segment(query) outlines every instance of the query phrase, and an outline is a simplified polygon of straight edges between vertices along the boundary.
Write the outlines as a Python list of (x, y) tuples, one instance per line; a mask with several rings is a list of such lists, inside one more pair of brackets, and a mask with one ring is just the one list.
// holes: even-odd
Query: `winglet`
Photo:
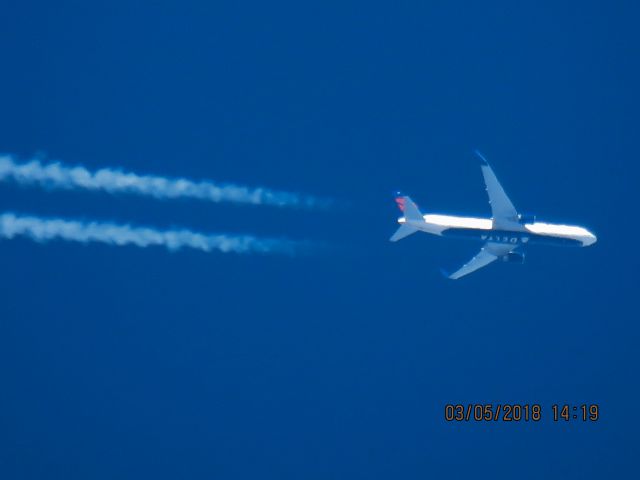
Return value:
[(440, 268), (439, 270), (440, 272), (445, 278), (450, 279), (451, 279), (451, 274), (443, 268)]
[(480, 158), (482, 166), (483, 165), (489, 166), (488, 165), (488, 163), (486, 159), (481, 153), (479, 150), (475, 150), (476, 155)]

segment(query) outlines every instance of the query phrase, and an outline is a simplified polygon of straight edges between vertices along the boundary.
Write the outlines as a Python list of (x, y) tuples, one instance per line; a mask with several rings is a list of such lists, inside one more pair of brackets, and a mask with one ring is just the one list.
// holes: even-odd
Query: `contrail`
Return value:
[(0, 217), (0, 238), (10, 239), (17, 236), (24, 236), (41, 243), (58, 239), (83, 243), (96, 242), (119, 246), (132, 245), (140, 247), (161, 246), (173, 251), (185, 248), (190, 248), (207, 252), (217, 251), (226, 253), (233, 252), (242, 254), (255, 253), (272, 253), (293, 255), (312, 246), (306, 242), (298, 242), (290, 240), (261, 238), (246, 235), (238, 236), (224, 234), (208, 235), (187, 230), (160, 230), (143, 227), (134, 227), (124, 224), (92, 222), (84, 222), (55, 218), (44, 218), (33, 216), (23, 216), (4, 212)]
[(43, 164), (36, 159), (25, 163), (16, 163), (12, 155), (0, 155), (0, 181), (12, 180), (22, 185), (35, 185), (63, 189), (80, 189), (102, 191), (113, 193), (129, 193), (153, 197), (159, 199), (189, 198), (215, 202), (228, 202), (241, 204), (264, 205), (299, 208), (328, 208), (332, 201), (311, 196), (262, 188), (253, 188), (231, 184), (220, 184), (209, 181), (197, 181), (181, 178), (171, 178), (149, 175), (141, 175), (110, 168), (103, 168), (96, 171), (91, 171), (81, 166), (67, 166), (58, 162)]

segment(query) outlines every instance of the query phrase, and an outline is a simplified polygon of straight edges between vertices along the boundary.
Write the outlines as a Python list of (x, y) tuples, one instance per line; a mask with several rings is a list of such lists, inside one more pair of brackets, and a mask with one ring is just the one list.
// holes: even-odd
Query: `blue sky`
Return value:
[[(20, 239), (0, 242), (0, 382), (0, 477), (5, 478), (469, 478), (597, 478), (629, 475), (637, 469), (638, 336), (637, 309), (637, 216), (638, 8), (633, 2), (403, 2), (399, 5), (352, 2), (329, 4), (247, 2), (23, 2), (1, 6), (0, 151), (26, 159), (39, 155), (92, 169), (109, 166), (138, 172), (235, 182), (333, 198), (344, 203), (339, 209), (316, 212), (33, 189), (0, 183), (1, 211), (199, 230), (325, 241), (329, 250), (301, 257), (223, 255), (56, 242), (43, 245)], [(518, 208), (546, 220), (583, 224), (598, 235), (599, 243), (588, 249), (531, 248), (525, 265), (494, 265), (457, 283), (444, 280), (437, 269), (456, 267), (474, 254), (479, 244), (418, 235), (390, 245), (398, 213), (389, 193), (402, 188), (428, 212), (489, 214), (474, 148), (486, 155)], [(445, 403), (541, 403), (548, 417), (538, 424), (450, 424), (442, 418)], [(552, 403), (599, 403), (602, 417), (598, 423), (553, 423), (548, 414)]]

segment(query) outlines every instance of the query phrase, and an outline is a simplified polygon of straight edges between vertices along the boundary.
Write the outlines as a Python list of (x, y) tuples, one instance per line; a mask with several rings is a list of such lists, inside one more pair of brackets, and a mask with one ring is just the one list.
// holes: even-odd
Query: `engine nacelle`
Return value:
[(523, 264), (525, 259), (525, 255), (521, 253), (515, 252), (511, 252), (501, 257), (502, 261), (506, 262), (511, 263)]
[(528, 224), (535, 223), (536, 219), (536, 216), (532, 214), (519, 214), (518, 217), (518, 221), (522, 224)]

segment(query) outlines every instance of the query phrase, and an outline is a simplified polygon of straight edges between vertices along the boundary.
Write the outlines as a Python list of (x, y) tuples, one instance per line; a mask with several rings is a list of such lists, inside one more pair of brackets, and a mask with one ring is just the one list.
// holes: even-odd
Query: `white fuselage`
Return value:
[(597, 237), (587, 229), (577, 226), (537, 222), (520, 224), (515, 222), (507, 227), (495, 228), (493, 220), (489, 218), (466, 217), (435, 214), (423, 215), (424, 222), (413, 220), (407, 220), (403, 217), (399, 218), (397, 223), (410, 225), (421, 231), (442, 236), (469, 237), (491, 242), (516, 244), (539, 243), (586, 246), (596, 243)]

